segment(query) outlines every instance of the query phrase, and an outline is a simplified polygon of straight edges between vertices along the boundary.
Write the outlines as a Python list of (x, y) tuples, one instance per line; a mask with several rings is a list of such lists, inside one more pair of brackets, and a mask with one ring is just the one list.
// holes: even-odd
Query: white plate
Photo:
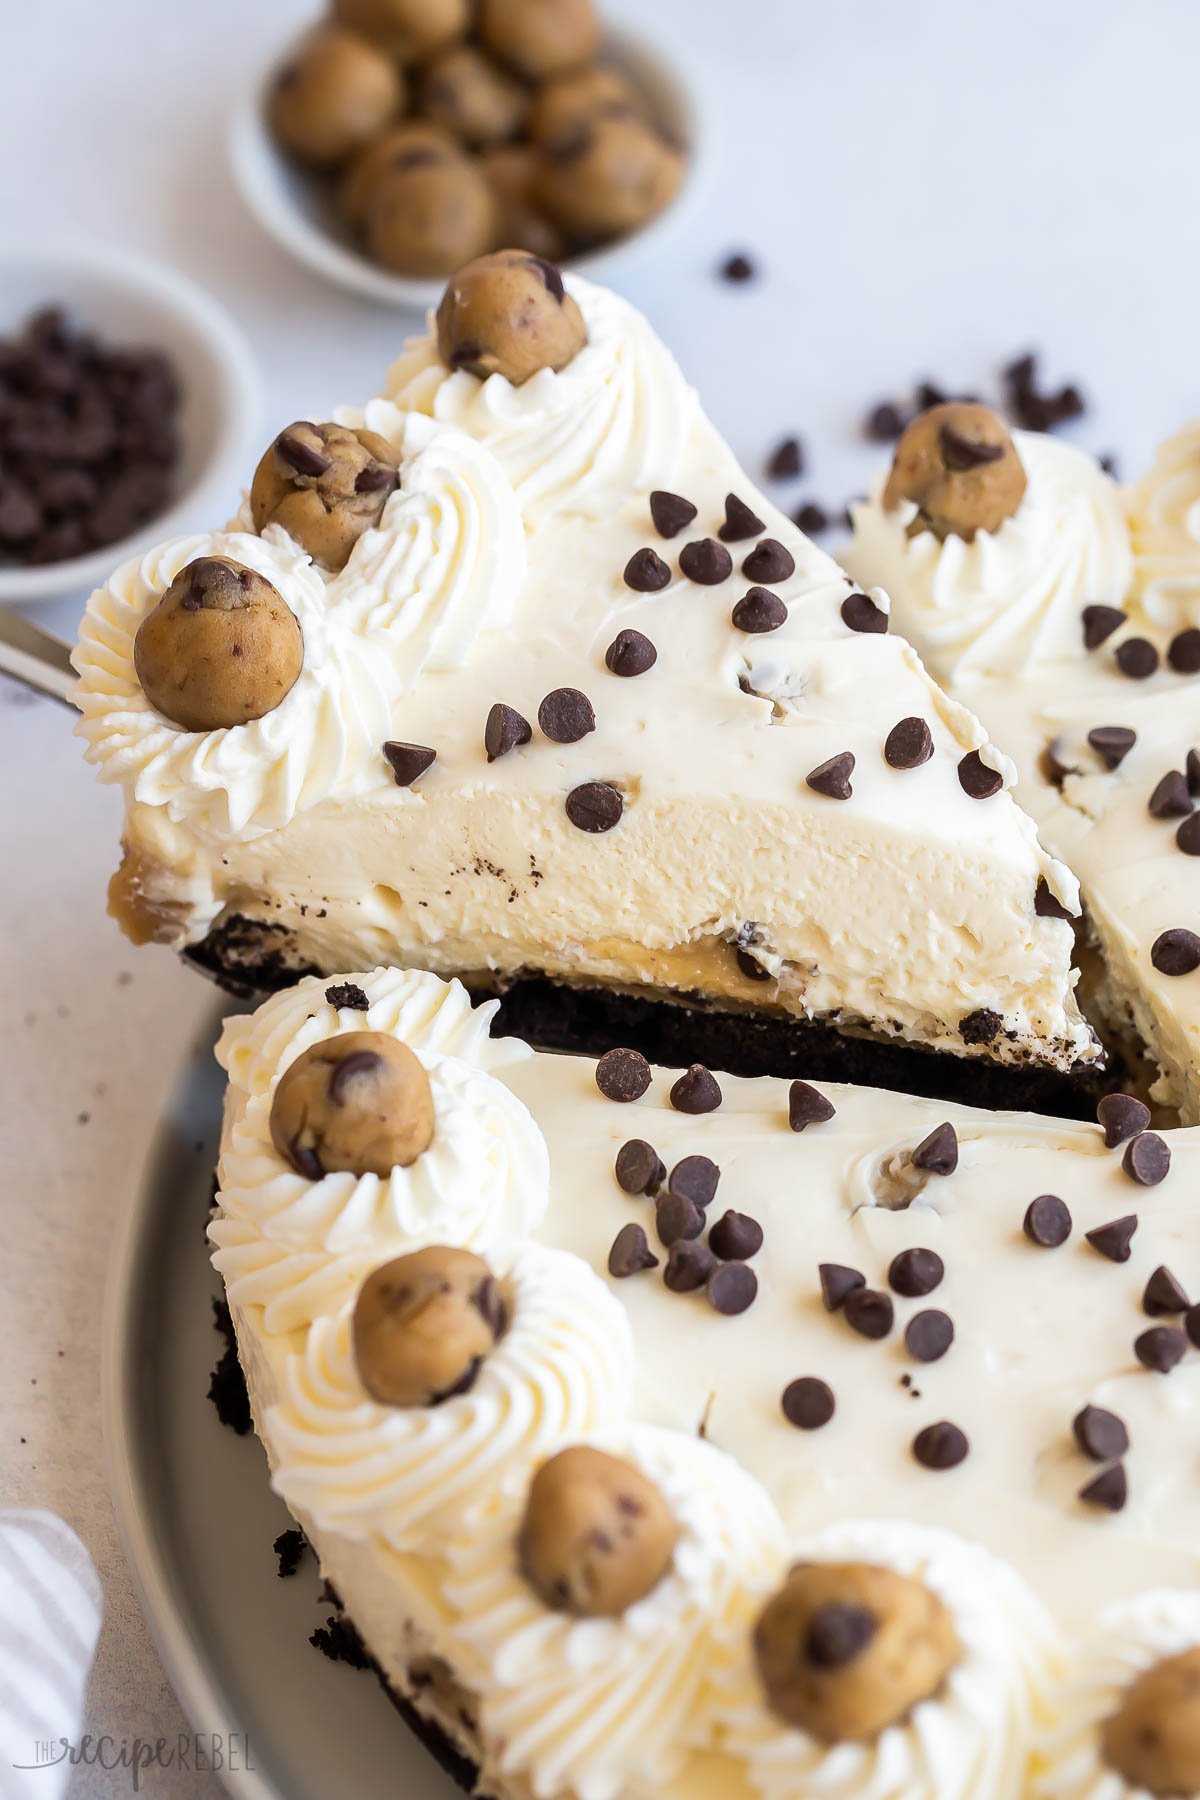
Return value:
[(331, 1610), (317, 1603), (319, 1576), (310, 1553), (290, 1580), (278, 1579), (271, 1543), (292, 1521), (269, 1487), (265, 1457), (256, 1436), (241, 1438), (221, 1424), (205, 1393), (222, 1344), (212, 1325), (212, 1299), (222, 1288), (208, 1261), (204, 1232), (219, 1135), (223, 1079), (207, 1046), (186, 1065), (115, 1245), (108, 1279), (102, 1354), (102, 1398), (110, 1482), (120, 1530), (150, 1628), (174, 1688), (195, 1730), (249, 1746), (246, 1768), (229, 1774), (226, 1785), (237, 1800), (328, 1800), (332, 1794), (359, 1800), (462, 1800), (459, 1791), (413, 1736), (372, 1675), (328, 1662), (306, 1640)]

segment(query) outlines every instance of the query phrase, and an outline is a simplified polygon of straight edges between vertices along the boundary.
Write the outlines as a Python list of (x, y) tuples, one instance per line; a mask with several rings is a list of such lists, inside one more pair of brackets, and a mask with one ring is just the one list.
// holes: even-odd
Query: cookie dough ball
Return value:
[(147, 697), (160, 713), (190, 731), (203, 732), (245, 724), (275, 709), (295, 684), (303, 664), (303, 638), (298, 621), (270, 580), (229, 558), (211, 556), (195, 559), (181, 570), (137, 630), (134, 648), (135, 669)]
[(255, 530), (261, 533), (268, 524), (279, 524), (317, 563), (334, 572), (343, 568), (357, 540), (379, 521), (386, 502), (398, 485), (397, 454), (379, 434), (340, 426), (299, 421), (280, 434), (261, 459), (251, 484), (250, 501)]
[(483, 172), (492, 189), (498, 212), (497, 235), (502, 242), (513, 245), (551, 262), (557, 262), (565, 252), (565, 243), (561, 234), (534, 205), (531, 197), (538, 161), (536, 152), (528, 145), (507, 145), (486, 151), (482, 158)]
[(588, 340), (578, 303), (567, 292), (558, 268), (522, 250), (505, 250), (477, 260), (456, 274), (447, 286), (437, 313), (438, 347), (442, 359), (450, 368), (465, 369), (483, 379), (497, 372), (518, 387), (541, 369), (561, 369), (569, 363)]
[(543, 86), (534, 98), (527, 122), (528, 135), (537, 144), (545, 147), (575, 137), (597, 120), (605, 118), (640, 118), (645, 113), (641, 97), (628, 78), (615, 69), (596, 67), (562, 77)]
[(601, 38), (601, 25), (593, 0), (480, 0), (479, 31), (488, 48), (527, 80), (542, 81), (589, 63), (598, 54)]
[(632, 232), (662, 211), (678, 191), (684, 167), (682, 154), (651, 128), (635, 118), (600, 118), (569, 139), (555, 144), (543, 155), (533, 199), (572, 240), (584, 243), (598, 242)]
[(412, 121), (397, 126), (375, 139), (358, 153), (346, 169), (339, 190), (339, 197), (345, 217), (356, 230), (363, 229), (375, 189), (382, 175), (391, 170), (415, 167), (454, 160), (460, 157), (458, 146), (442, 131), (433, 125)]
[(889, 1568), (860, 1563), (798, 1564), (760, 1615), (754, 1631), (755, 1654), (769, 1706), (779, 1717), (828, 1743), (869, 1740), (907, 1716), (917, 1704), (937, 1693), (961, 1652), (950, 1614), (940, 1599), (921, 1583)]
[(335, 167), (384, 129), (402, 108), (405, 96), (402, 79), (393, 64), (378, 48), (353, 33), (336, 27), (319, 29), (304, 39), (279, 73), (268, 102), (268, 122), (275, 139), (288, 155), (317, 168)]
[(375, 1270), (364, 1283), (355, 1306), (352, 1329), (355, 1357), (362, 1385), (374, 1400), (395, 1407), (429, 1407), (469, 1390), (505, 1327), (505, 1309), (499, 1284), (482, 1258), (462, 1249), (433, 1246), (398, 1258)]
[(461, 38), (467, 31), (470, 21), (470, 0), (333, 0), (332, 14), (342, 24), (368, 37), (398, 63), (406, 64), (418, 61)]
[(1163, 1659), (1149, 1667), (1129, 1688), (1119, 1709), (1102, 1727), (1102, 1754), (1109, 1767), (1117, 1771), (1131, 1787), (1158, 1796), (1185, 1796), (1200, 1793), (1200, 1646)]
[(527, 90), (476, 47), (464, 44), (443, 52), (422, 71), (418, 90), (419, 108), (424, 116), (474, 149), (507, 141), (519, 134), (528, 106)]
[(486, 251), (496, 239), (497, 208), (491, 189), (478, 165), (461, 155), (447, 159), (427, 160), (384, 171), (373, 187), (364, 223), (369, 251), (383, 265), (403, 275), (441, 277)]
[(671, 1568), (679, 1528), (660, 1490), (632, 1464), (591, 1447), (574, 1447), (560, 1452), (541, 1467), (531, 1483), (518, 1541), (518, 1555), (524, 1575), (549, 1609), (586, 1617), (617, 1617), (652, 1591)]
[(900, 438), (884, 493), (884, 509), (893, 511), (904, 499), (915, 503), (919, 510), (909, 534), (928, 528), (942, 541), (951, 534), (972, 542), (978, 530), (993, 532), (1017, 511), (1026, 490), (1026, 475), (1006, 425), (994, 411), (977, 403), (948, 403), (931, 408), (911, 423)]
[(409, 1167), (428, 1148), (434, 1134), (434, 1111), (429, 1081), (421, 1062), (407, 1046), (384, 1033), (365, 1031), (339, 1035), (310, 1047), (288, 1067), (277, 1084), (270, 1113), (270, 1131), (275, 1148), (300, 1174), (313, 1181), (338, 1170), (386, 1177), (394, 1167)]

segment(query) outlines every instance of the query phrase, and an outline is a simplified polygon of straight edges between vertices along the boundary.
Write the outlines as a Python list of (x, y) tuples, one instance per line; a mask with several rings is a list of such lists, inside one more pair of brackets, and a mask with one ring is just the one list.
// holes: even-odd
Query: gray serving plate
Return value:
[(310, 1552), (291, 1579), (279, 1580), (271, 1543), (291, 1520), (269, 1488), (265, 1458), (258, 1440), (223, 1427), (205, 1394), (223, 1343), (213, 1328), (212, 1300), (221, 1286), (209, 1263), (204, 1232), (219, 1137), (223, 1080), (208, 1047), (186, 1064), (115, 1244), (109, 1272), (102, 1354), (102, 1386), (109, 1475), (120, 1530), (148, 1622), (171, 1681), (195, 1730), (248, 1744), (247, 1766), (225, 1778), (237, 1800), (325, 1800), (334, 1793), (360, 1800), (461, 1800), (460, 1792), (415, 1739), (372, 1675), (325, 1659), (307, 1641), (331, 1610), (319, 1602), (319, 1575)]

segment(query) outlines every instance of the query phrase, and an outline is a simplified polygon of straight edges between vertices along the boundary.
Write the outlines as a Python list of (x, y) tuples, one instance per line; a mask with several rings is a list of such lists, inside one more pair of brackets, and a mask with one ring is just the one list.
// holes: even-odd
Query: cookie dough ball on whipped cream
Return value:
[(447, 50), (422, 69), (418, 85), (418, 105), (423, 116), (474, 149), (511, 140), (520, 132), (528, 106), (527, 89), (480, 50), (472, 45), (458, 45)]
[(330, 26), (317, 28), (301, 40), (278, 75), (268, 102), (268, 119), (272, 132), (280, 146), (297, 160), (318, 168), (335, 167), (381, 132), (402, 109), (405, 98), (404, 82), (391, 60), (372, 43), (350, 31)]
[(633, 117), (600, 117), (544, 151), (534, 190), (534, 200), (574, 243), (589, 244), (633, 232), (663, 210), (675, 196), (683, 179), (683, 155), (653, 128)]
[(379, 521), (387, 501), (398, 485), (397, 455), (378, 433), (300, 420), (281, 432), (259, 462), (251, 485), (250, 504), (255, 530), (261, 533), (269, 523), (281, 526), (319, 565), (336, 572), (344, 567), (357, 540)]
[(409, 156), (382, 171), (373, 183), (366, 203), (363, 228), (370, 253), (384, 266), (403, 275), (439, 277), (482, 254), (495, 242), (498, 217), (496, 198), (477, 161), (452, 146), (446, 153)]
[(361, 1288), (353, 1315), (353, 1346), (358, 1373), (367, 1392), (381, 1404), (398, 1407), (430, 1407), (470, 1390), (485, 1358), (491, 1353), (505, 1329), (505, 1308), (501, 1288), (485, 1261), (470, 1251), (442, 1246), (433, 1246), (396, 1258), (372, 1272)]
[(598, 66), (569, 74), (547, 83), (539, 90), (529, 111), (528, 134), (534, 143), (546, 147), (573, 137), (601, 118), (641, 118), (644, 114), (644, 106), (640, 95), (625, 75), (616, 69)]
[(593, 0), (480, 0), (478, 31), (489, 49), (527, 80), (540, 81), (584, 65), (594, 58), (600, 46), (601, 24)]
[(398, 63), (404, 65), (421, 60), (463, 36), (470, 25), (470, 0), (333, 0), (333, 15), (340, 23), (369, 38)]
[(1104, 1723), (1101, 1735), (1103, 1761), (1133, 1788), (1159, 1797), (1200, 1795), (1200, 1647), (1193, 1647), (1155, 1662), (1129, 1686), (1118, 1710)]
[(909, 532), (928, 530), (941, 540), (953, 535), (971, 543), (978, 531), (993, 533), (1017, 511), (1026, 490), (1026, 474), (1006, 425), (994, 411), (977, 403), (953, 402), (933, 407), (912, 422), (899, 440), (883, 497), (884, 509), (890, 512), (906, 500), (919, 508)]
[(915, 1706), (937, 1693), (962, 1653), (953, 1623), (945, 1604), (924, 1584), (887, 1567), (859, 1562), (831, 1563), (799, 1563), (761, 1613), (755, 1627), (754, 1649), (767, 1702), (776, 1715), (827, 1743), (866, 1741), (906, 1718)]
[(548, 1608), (582, 1617), (617, 1617), (655, 1589), (672, 1565), (679, 1529), (661, 1490), (632, 1463), (592, 1447), (581, 1446), (565, 1449), (541, 1466), (531, 1483), (517, 1545), (522, 1572)]
[(410, 1167), (432, 1142), (436, 1125), (430, 1083), (421, 1062), (407, 1046), (384, 1032), (355, 1032), (336, 1036), (310, 1047), (291, 1063), (277, 1084), (270, 1113), (270, 1133), (276, 1149), (300, 1174), (313, 1181), (338, 1170), (386, 1178), (395, 1167)]
[(186, 564), (138, 628), (134, 646), (135, 671), (148, 698), (159, 712), (188, 731), (202, 732), (235, 727), (261, 717), (279, 705), (294, 685), (303, 667), (303, 639), (300, 624), (273, 584), (259, 573), (229, 558), (209, 555)]
[(504, 250), (482, 258), (462, 269), (448, 284), (437, 312), (438, 353), (450, 368), (465, 369), (483, 379), (498, 372), (517, 387), (542, 369), (561, 370), (582, 350), (588, 338), (582, 315), (554, 265), (523, 250)]

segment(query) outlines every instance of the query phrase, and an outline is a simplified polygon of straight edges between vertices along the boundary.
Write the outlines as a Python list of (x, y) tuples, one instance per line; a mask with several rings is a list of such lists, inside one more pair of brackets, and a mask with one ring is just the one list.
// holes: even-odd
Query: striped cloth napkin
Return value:
[(48, 1511), (0, 1510), (0, 1796), (5, 1800), (56, 1800), (65, 1788), (70, 1769), (69, 1747), (79, 1739), (86, 1685), (100, 1625), (102, 1605), (100, 1584), (87, 1549), (63, 1521)]

